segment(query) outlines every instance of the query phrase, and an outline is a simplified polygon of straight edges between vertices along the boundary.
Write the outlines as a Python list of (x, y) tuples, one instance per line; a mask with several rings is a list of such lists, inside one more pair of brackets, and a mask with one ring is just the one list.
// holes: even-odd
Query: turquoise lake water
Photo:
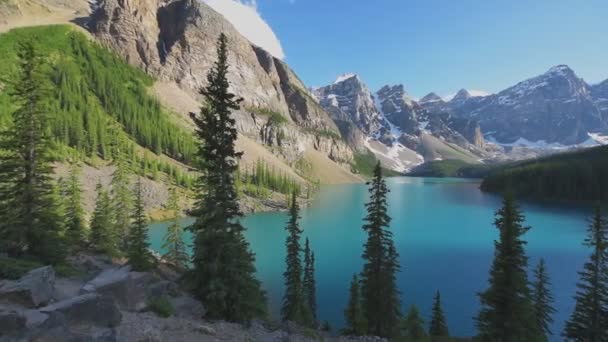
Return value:
[[(479, 301), (476, 294), (486, 288), (488, 273), (494, 250), (493, 240), (499, 235), (493, 225), (494, 213), (500, 205), (501, 198), (478, 191), (479, 184), (473, 181), (453, 179), (409, 178), (389, 178), (391, 227), (400, 256), (402, 269), (398, 277), (404, 311), (412, 304), (417, 305), (428, 321), (433, 294), (440, 290), (451, 333), (456, 336), (472, 336), (475, 332), (474, 317), (478, 310)], [(343, 311), (347, 301), (349, 283), (353, 274), (361, 270), (362, 246), (366, 237), (361, 228), (368, 188), (364, 184), (323, 186), (310, 207), (302, 210), (301, 225), (315, 252), (319, 318), (330, 322), (335, 329), (343, 326)], [(590, 251), (582, 246), (590, 210), (586, 208), (522, 203), (528, 223), (533, 228), (525, 235), (531, 265), (535, 265), (540, 257), (544, 257), (552, 278), (556, 310), (553, 330), (558, 336), (574, 305), (573, 298), (577, 275)], [(286, 213), (260, 213), (244, 217), (243, 224), (248, 228), (247, 237), (256, 256), (258, 275), (268, 293), (271, 312), (277, 318), (283, 292), (284, 251)], [(153, 248), (159, 250), (167, 224), (156, 223), (151, 225), (150, 235)], [(190, 219), (183, 219), (184, 225), (191, 223)], [(559, 340), (557, 335), (551, 340)]]

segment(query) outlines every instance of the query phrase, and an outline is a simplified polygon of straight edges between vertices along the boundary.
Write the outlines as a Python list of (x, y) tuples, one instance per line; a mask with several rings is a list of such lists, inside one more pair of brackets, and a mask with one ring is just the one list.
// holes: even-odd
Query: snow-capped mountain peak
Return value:
[(420, 99), (419, 103), (422, 104), (430, 103), (435, 102), (444, 102), (443, 98), (440, 97), (440, 96), (433, 92), (431, 92)]
[(343, 82), (352, 78), (358, 78), (358, 76), (356, 74), (352, 73), (346, 73), (337, 77), (337, 78), (333, 83), (333, 84), (337, 84)]

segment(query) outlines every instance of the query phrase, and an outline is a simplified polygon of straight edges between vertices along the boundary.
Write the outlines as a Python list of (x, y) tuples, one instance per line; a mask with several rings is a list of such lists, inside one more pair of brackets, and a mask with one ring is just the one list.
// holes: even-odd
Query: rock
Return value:
[(149, 273), (131, 272), (131, 266), (124, 266), (109, 269), (103, 272), (82, 287), (80, 293), (93, 293), (95, 292), (113, 297), (122, 309), (132, 311), (139, 311), (145, 309), (147, 302), (147, 289), (153, 279), (152, 275)]
[(158, 282), (151, 285), (147, 288), (147, 298), (152, 298), (167, 297), (174, 296), (179, 292), (178, 286), (173, 282), (164, 280)]
[(50, 266), (45, 266), (29, 272), (20, 279), (16, 281), (5, 281), (0, 284), (0, 302), (7, 302), (22, 305), (31, 308), (38, 307), (46, 304), (53, 298), (55, 281), (55, 270)]
[(0, 340), (5, 336), (17, 333), (25, 329), (26, 325), (26, 318), (22, 315), (15, 311), (0, 310)]
[(203, 306), (200, 302), (193, 298), (189, 296), (185, 295), (173, 298), (168, 298), (174, 308), (175, 316), (183, 318), (196, 319), (194, 320), (200, 319), (204, 316), (206, 312)]
[(102, 327), (113, 327), (119, 325), (121, 320), (121, 314), (116, 303), (112, 297), (102, 295), (93, 293), (89, 293), (58, 302), (40, 309), (41, 313), (49, 315), (54, 318), (58, 317), (69, 326), (76, 325), (92, 325)]

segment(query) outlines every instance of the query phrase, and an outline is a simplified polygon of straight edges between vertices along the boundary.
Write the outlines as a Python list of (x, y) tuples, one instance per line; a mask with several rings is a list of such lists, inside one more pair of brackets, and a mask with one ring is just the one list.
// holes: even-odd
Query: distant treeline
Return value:
[(482, 191), (495, 192), (503, 192), (507, 189), (519, 197), (553, 200), (582, 201), (608, 201), (608, 146), (601, 146), (580, 151), (565, 153), (518, 163), (499, 169), (493, 170), (484, 180), (481, 185)]

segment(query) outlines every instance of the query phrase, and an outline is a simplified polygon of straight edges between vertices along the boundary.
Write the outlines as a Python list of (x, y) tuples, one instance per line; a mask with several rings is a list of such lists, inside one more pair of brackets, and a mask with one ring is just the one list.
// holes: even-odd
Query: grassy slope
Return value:
[(503, 192), (507, 189), (518, 196), (540, 199), (576, 201), (608, 201), (608, 146), (602, 146), (581, 151), (565, 153), (517, 163), (503, 167), (491, 173), (484, 180), (481, 186), (482, 190), (492, 192)]

